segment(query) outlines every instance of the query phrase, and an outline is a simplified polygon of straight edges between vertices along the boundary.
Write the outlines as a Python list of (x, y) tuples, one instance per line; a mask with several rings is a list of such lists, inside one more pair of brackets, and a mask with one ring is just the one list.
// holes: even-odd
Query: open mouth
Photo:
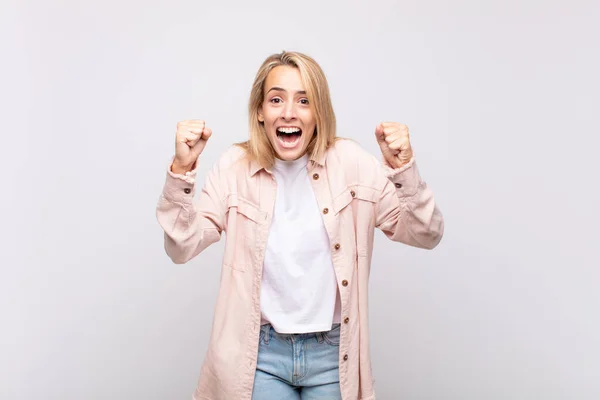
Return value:
[(296, 146), (299, 142), (302, 134), (302, 130), (297, 127), (281, 127), (277, 129), (277, 136), (279, 140), (283, 147), (288, 148), (292, 148)]

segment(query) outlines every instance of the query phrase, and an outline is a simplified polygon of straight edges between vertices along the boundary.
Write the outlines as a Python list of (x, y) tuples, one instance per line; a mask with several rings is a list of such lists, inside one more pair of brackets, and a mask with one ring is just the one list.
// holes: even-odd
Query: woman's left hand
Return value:
[(406, 125), (395, 122), (381, 122), (376, 128), (376, 137), (384, 158), (392, 168), (399, 168), (408, 163), (413, 156), (408, 127)]

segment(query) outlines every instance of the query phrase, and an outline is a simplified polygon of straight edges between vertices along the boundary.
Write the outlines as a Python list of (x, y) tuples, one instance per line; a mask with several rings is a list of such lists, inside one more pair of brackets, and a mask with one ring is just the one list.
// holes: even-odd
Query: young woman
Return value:
[(179, 121), (176, 134), (176, 149), (157, 208), (158, 220), (165, 232), (165, 250), (174, 263), (186, 263), (226, 233), (225, 252), (209, 347), (202, 368), (194, 399), (204, 400), (375, 399), (370, 360), (368, 320), (368, 283), (375, 228), (380, 228), (391, 240), (430, 250), (440, 242), (443, 232), (443, 218), (435, 203), (432, 192), (421, 179), (413, 155), (407, 126), (386, 121), (376, 126), (375, 137), (381, 149), (383, 162), (365, 152), (355, 141), (336, 138), (336, 122), (325, 74), (313, 59), (300, 53), (285, 52), (267, 57), (256, 76), (249, 103), (249, 141), (233, 146), (221, 156), (208, 175), (196, 201), (195, 196), (196, 165), (212, 133), (202, 120)]

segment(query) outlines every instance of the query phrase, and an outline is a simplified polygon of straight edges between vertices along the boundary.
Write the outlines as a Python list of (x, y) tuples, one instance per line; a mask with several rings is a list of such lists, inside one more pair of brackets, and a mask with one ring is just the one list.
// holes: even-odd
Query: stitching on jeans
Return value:
[(338, 330), (338, 332), (341, 328), (341, 326), (337, 326), (332, 329), (332, 330), (327, 332), (323, 332), (323, 336), (326, 342), (333, 346), (340, 346), (340, 333), (338, 333), (338, 340), (337, 338), (337, 342), (336, 342), (329, 337), (329, 333), (334, 330)]
[(338, 346), (341, 344), (338, 342), (336, 342), (331, 339), (326, 335), (324, 337), (326, 342), (331, 345), (334, 346)]
[(265, 341), (265, 331), (261, 326), (260, 331), (260, 333), (258, 337), (259, 344), (268, 344)]

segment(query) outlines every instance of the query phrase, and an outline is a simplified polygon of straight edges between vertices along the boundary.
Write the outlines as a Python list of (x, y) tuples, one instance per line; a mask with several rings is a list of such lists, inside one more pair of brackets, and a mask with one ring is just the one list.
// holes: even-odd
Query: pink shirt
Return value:
[[(222, 231), (227, 233), (219, 292), (216, 304), (210, 341), (194, 396), (195, 400), (251, 400), (258, 349), (261, 318), (260, 303), (260, 290), (264, 257), (277, 188), (271, 173), (245, 157), (242, 148), (234, 146), (223, 154), (206, 178), (204, 186), (195, 201), (195, 171), (185, 176), (168, 171), (164, 188), (157, 207), (157, 218), (165, 233), (165, 249), (172, 261), (179, 264), (189, 261), (210, 245), (220, 239)], [(310, 160), (308, 166), (315, 195), (332, 248), (332, 260), (340, 293), (342, 322), (339, 352), (340, 385), (343, 400), (375, 400), (370, 357), (368, 319), (368, 284), (375, 227), (392, 240), (421, 248), (432, 249), (441, 241), (444, 227), (443, 218), (435, 203), (432, 192), (421, 178), (414, 159), (398, 170), (383, 165), (352, 140), (341, 139), (319, 160)]]

